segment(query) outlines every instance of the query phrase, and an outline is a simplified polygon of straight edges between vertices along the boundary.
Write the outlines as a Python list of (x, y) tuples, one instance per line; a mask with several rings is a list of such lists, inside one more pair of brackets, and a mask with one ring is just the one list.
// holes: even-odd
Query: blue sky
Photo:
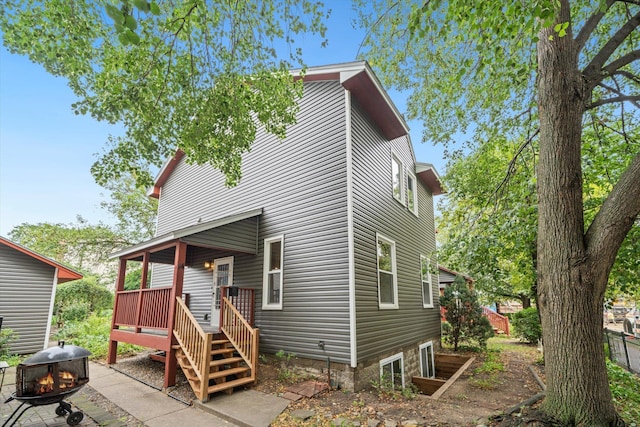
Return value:
[[(47, 74), (40, 65), (32, 63), (25, 57), (10, 54), (4, 48), (0, 48), (0, 235), (7, 236), (12, 228), (22, 223), (70, 223), (79, 215), (92, 223), (113, 221), (99, 206), (100, 202), (107, 199), (107, 192), (95, 183), (89, 170), (110, 134), (120, 132), (119, 128), (95, 121), (88, 116), (75, 116), (70, 106), (76, 99), (64, 80)], [(351, 27), (355, 16), (348, 1), (336, 0), (324, 2), (333, 10), (328, 23), (328, 47), (320, 48), (317, 39), (303, 41), (302, 47), (307, 65), (311, 66), (353, 61), (364, 35), (364, 31)], [(409, 123), (416, 157), (420, 161), (433, 163), (440, 174), (444, 172), (445, 161), (442, 154), (442, 147), (421, 142), (422, 125), (415, 121)], [(401, 112), (405, 111), (405, 95), (389, 90), (391, 97)]]

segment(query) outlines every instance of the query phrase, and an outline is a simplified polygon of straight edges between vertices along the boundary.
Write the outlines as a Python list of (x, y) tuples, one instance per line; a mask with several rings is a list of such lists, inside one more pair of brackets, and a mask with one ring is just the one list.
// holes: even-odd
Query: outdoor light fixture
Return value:
[(205, 269), (209, 269), (214, 267), (214, 263), (211, 261), (205, 261), (204, 263), (204, 267)]

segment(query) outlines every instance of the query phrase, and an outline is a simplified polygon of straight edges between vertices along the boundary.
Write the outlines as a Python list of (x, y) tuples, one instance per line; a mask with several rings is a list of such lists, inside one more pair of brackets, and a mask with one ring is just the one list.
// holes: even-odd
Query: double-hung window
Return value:
[(263, 301), (262, 308), (267, 310), (272, 309), (282, 309), (283, 283), (283, 250), (284, 236), (278, 236), (276, 237), (268, 238), (264, 240), (264, 265), (263, 288)]
[(394, 309), (398, 308), (397, 282), (396, 263), (396, 253), (395, 242), (377, 233), (377, 253), (378, 285), (379, 308), (384, 309)]
[(399, 353), (390, 357), (380, 361), (380, 371), (381, 383), (385, 386), (397, 390), (404, 388), (403, 361), (403, 353)]
[(418, 216), (418, 203), (417, 184), (416, 177), (412, 173), (408, 173), (407, 184), (407, 207), (414, 215)]
[(430, 269), (430, 259), (422, 255), (420, 257), (421, 279), (423, 299), (423, 308), (433, 308), (433, 296), (432, 281)]
[(405, 200), (403, 164), (395, 154), (392, 154), (392, 179), (393, 197), (401, 203), (404, 204)]

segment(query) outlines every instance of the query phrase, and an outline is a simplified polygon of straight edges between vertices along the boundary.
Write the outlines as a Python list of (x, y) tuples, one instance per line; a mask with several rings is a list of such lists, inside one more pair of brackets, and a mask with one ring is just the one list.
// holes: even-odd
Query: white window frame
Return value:
[[(432, 340), (424, 343), (419, 346), (420, 373), (421, 376), (427, 378), (435, 378), (435, 362), (434, 357), (435, 353), (433, 344)], [(424, 376), (425, 368), (423, 364), (422, 352), (425, 351), (429, 346), (431, 349), (431, 361), (430, 370), (432, 371), (430, 376)]]
[[(392, 152), (391, 157), (391, 169), (392, 197), (403, 205), (405, 205), (405, 193), (404, 170), (404, 166), (400, 158), (396, 154)], [(394, 193), (395, 186), (394, 181), (393, 167), (394, 163), (398, 163), (399, 172), (400, 176), (398, 180), (399, 190), (399, 198)]]
[[(264, 239), (263, 254), (263, 287), (262, 310), (282, 310), (283, 294), (284, 260), (284, 235), (280, 235)], [(275, 272), (277, 270), (269, 271), (270, 259), (270, 245), (275, 242), (280, 242), (280, 267), (279, 271), (280, 275), (279, 298), (279, 303), (269, 303), (269, 291), (268, 287), (269, 281), (269, 275)]]
[(392, 364), (392, 376), (391, 380), (392, 382), (392, 386), (395, 386), (394, 382), (393, 372), (393, 364), (396, 360), (400, 360), (401, 377), (402, 383), (402, 388), (406, 387), (405, 386), (404, 371), (404, 360), (403, 353), (401, 352), (381, 360), (380, 360), (379, 364), (380, 370), (380, 381), (382, 381), (384, 374), (383, 367), (389, 364)]
[[(430, 270), (431, 264), (430, 258), (420, 254), (420, 277), (422, 292), (422, 298), (423, 308), (434, 308), (433, 297), (433, 284), (431, 272)], [(425, 282), (424, 278), (422, 274), (422, 265), (424, 259), (427, 264), (427, 281)], [(429, 303), (425, 303), (425, 283), (429, 283), (428, 284), (429, 294)]]
[[(418, 196), (417, 181), (416, 177), (413, 173), (409, 172), (407, 174), (407, 209), (411, 212), (416, 216), (418, 216)], [(409, 193), (409, 184), (410, 180), (413, 184), (412, 186), (413, 190), (412, 189), (413, 194), (411, 196)], [(414, 200), (413, 201), (413, 209), (411, 209), (410, 204), (410, 199)]]
[[(379, 233), (376, 233), (376, 244), (375, 248), (376, 260), (376, 266), (378, 285), (378, 300), (380, 309), (399, 309), (398, 300), (397, 270), (396, 259), (396, 242), (386, 237)], [(392, 274), (392, 278), (394, 301), (393, 303), (384, 303), (381, 301), (380, 280), (380, 271)], [(392, 271), (381, 270), (379, 267), (379, 263), (378, 246), (380, 241), (391, 245), (391, 265)]]

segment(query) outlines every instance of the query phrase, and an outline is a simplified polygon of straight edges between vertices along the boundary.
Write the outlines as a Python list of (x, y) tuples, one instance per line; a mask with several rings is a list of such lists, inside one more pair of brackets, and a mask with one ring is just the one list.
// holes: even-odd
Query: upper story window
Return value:
[(405, 200), (404, 181), (403, 176), (403, 164), (395, 154), (392, 154), (392, 175), (393, 197), (397, 200), (403, 204)]
[(412, 173), (408, 173), (407, 182), (407, 206), (410, 211), (417, 216), (418, 214), (418, 203), (417, 184), (416, 177)]
[(378, 284), (379, 308), (384, 309), (397, 309), (398, 307), (396, 262), (396, 258), (395, 242), (382, 236), (377, 233)]
[(264, 267), (263, 290), (263, 300), (262, 309), (282, 309), (283, 281), (283, 250), (284, 236), (278, 236), (270, 238), (264, 240)]
[(421, 271), (421, 278), (423, 298), (423, 308), (433, 308), (433, 296), (432, 281), (430, 269), (430, 262), (429, 258), (421, 255), (420, 257)]

